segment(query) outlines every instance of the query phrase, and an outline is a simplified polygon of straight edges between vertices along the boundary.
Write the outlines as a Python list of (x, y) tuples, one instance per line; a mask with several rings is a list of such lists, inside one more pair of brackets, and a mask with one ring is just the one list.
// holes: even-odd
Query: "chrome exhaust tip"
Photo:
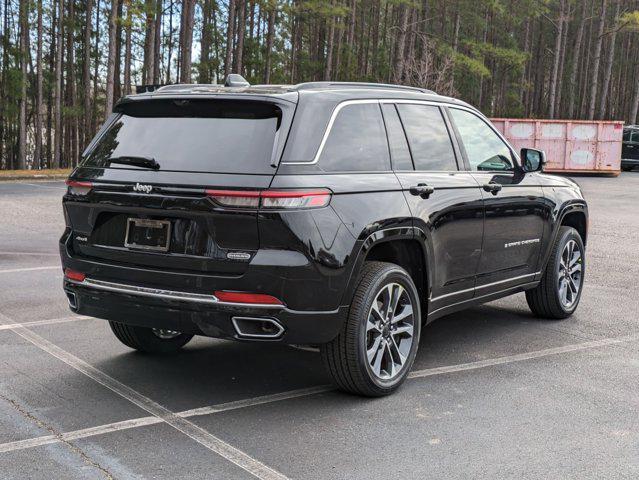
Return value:
[(283, 326), (279, 322), (271, 318), (236, 317), (232, 317), (232, 322), (235, 330), (239, 338), (272, 340), (280, 338), (283, 334), (285, 330)]
[(78, 306), (77, 298), (75, 293), (74, 292), (66, 291), (65, 289), (65, 292), (69, 306), (73, 311), (77, 310)]

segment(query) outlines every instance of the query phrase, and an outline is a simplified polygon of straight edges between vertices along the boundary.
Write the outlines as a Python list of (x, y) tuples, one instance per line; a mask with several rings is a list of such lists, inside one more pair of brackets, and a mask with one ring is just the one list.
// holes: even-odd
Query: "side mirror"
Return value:
[(543, 168), (543, 166), (546, 162), (546, 156), (544, 151), (526, 148), (522, 148), (521, 151), (522, 169), (526, 172), (532, 172), (541, 171)]

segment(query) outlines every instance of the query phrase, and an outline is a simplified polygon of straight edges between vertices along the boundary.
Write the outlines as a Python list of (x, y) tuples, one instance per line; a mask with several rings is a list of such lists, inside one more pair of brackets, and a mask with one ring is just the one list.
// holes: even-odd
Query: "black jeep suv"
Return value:
[(622, 153), (621, 168), (625, 171), (629, 171), (639, 166), (639, 125), (631, 125), (624, 128), (623, 134)]
[(122, 99), (86, 151), (81, 165), (71, 174), (63, 203), (67, 227), (60, 241), (66, 295), (74, 312), (108, 320), (116, 337), (130, 347), (147, 352), (174, 352), (196, 335), (251, 341), (318, 345), (327, 369), (341, 389), (375, 397), (393, 392), (407, 376), (416, 355), (422, 326), (451, 312), (523, 291), (534, 314), (554, 320), (570, 316), (578, 306), (584, 278), (587, 206), (577, 185), (570, 180), (540, 173), (545, 158), (541, 151), (524, 149), (520, 157), (480, 112), (465, 103), (424, 90), (390, 85), (317, 82), (290, 86), (258, 86), (176, 85)]

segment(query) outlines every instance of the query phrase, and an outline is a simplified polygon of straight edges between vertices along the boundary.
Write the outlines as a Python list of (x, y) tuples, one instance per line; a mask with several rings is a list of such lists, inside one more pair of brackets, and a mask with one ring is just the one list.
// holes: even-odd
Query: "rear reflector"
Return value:
[(207, 195), (211, 197), (216, 203), (224, 207), (243, 208), (284, 209), (318, 208), (326, 206), (330, 203), (331, 195), (331, 191), (327, 189), (314, 189), (312, 190), (276, 190), (254, 191), (230, 190), (206, 190)]
[(68, 268), (67, 267), (64, 271), (64, 273), (65, 277), (71, 280), (81, 282), (85, 280), (86, 276), (85, 274)]
[(283, 305), (283, 303), (278, 299), (272, 296), (264, 294), (251, 293), (228, 291), (215, 291), (214, 294), (220, 301), (232, 303), (252, 304), (273, 305)]
[(74, 195), (87, 195), (94, 185), (91, 182), (77, 181), (67, 179), (65, 182), (68, 187), (68, 193)]

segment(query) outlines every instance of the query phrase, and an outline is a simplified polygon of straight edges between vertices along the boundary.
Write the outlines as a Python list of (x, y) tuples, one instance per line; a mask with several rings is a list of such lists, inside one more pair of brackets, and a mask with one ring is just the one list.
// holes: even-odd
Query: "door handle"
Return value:
[(416, 186), (411, 186), (409, 189), (410, 194), (415, 196), (419, 196), (423, 199), (428, 199), (431, 194), (435, 191), (434, 187), (428, 185), (423, 183), (421, 183)]
[(502, 189), (502, 185), (494, 182), (490, 182), (483, 185), (483, 189), (487, 192), (489, 192), (495, 195)]

